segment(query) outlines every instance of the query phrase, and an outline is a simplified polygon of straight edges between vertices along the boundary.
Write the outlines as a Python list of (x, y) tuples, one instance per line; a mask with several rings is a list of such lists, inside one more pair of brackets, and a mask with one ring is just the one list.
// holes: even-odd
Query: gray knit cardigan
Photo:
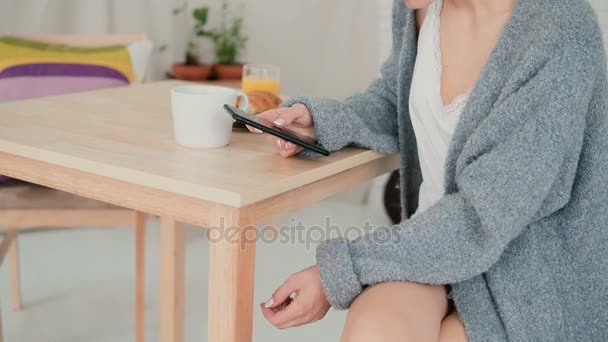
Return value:
[(344, 101), (301, 97), (290, 100), (285, 104), (304, 103), (312, 113), (319, 142), (332, 152), (350, 144), (389, 153), (400, 152), (404, 217), (401, 224), (353, 241), (342, 239), (326, 241), (316, 250), (323, 286), (330, 303), (337, 309), (346, 309), (366, 286), (389, 281), (410, 281), (428, 284), (451, 284), (456, 307), (464, 323), (471, 342), (504, 341), (608, 341), (608, 95), (606, 61), (601, 34), (594, 12), (585, 0), (519, 0), (471, 95), (453, 136), (445, 168), (445, 195), (437, 204), (413, 219), (407, 219), (415, 211), (421, 178), (415, 137), (408, 110), (408, 98), (416, 55), (417, 37), (414, 12), (398, 0), (394, 3), (393, 50), (378, 79), (367, 90)]

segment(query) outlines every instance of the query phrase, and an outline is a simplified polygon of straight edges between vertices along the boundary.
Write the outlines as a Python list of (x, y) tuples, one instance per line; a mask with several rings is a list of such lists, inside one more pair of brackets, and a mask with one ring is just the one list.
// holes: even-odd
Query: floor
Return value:
[[(6, 265), (0, 271), (0, 297), (6, 341), (31, 342), (129, 342), (134, 340), (133, 324), (133, 229), (96, 229), (92, 228), (33, 232), (20, 236), (24, 309), (21, 313), (11, 311)], [(207, 242), (201, 229), (189, 227), (187, 239), (187, 276), (186, 341), (202, 341), (206, 340), (207, 286)], [(290, 274), (314, 263), (314, 242), (309, 249), (303, 242), (287, 243), (271, 243), (259, 242), (257, 252), (255, 301), (260, 303), (266, 300), (275, 288)], [(343, 228), (369, 221), (376, 225), (388, 223), (377, 194), (370, 199), (371, 205), (354, 204), (338, 199), (330, 199), (291, 215), (283, 222), (301, 221), (307, 226), (323, 224), (328, 216), (334, 224)], [(342, 312), (331, 311), (324, 320), (312, 325), (285, 331), (277, 330), (267, 323), (257, 308), (254, 311), (254, 341), (310, 341), (321, 336), (323, 341), (337, 341), (346, 315)], [(158, 220), (152, 217), (148, 222), (147, 248), (146, 341), (158, 341), (158, 319), (159, 315), (158, 290)]]

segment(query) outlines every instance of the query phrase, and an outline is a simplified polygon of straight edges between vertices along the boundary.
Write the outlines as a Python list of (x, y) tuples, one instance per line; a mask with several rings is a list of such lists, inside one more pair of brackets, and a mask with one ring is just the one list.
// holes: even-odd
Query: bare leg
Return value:
[(446, 291), (443, 286), (432, 286), (417, 284), (409, 282), (392, 282), (381, 284), (368, 288), (357, 298), (350, 308), (341, 342), (376, 341), (396, 341), (437, 342), (442, 321), (447, 314), (448, 304)]
[(438, 342), (468, 342), (468, 339), (465, 328), (459, 317), (457, 312), (453, 312), (446, 317), (443, 321), (441, 325), (440, 333)]

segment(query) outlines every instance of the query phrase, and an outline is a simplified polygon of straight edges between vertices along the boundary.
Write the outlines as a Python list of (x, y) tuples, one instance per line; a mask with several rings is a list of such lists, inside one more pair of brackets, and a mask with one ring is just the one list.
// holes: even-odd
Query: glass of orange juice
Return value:
[(249, 64), (244, 66), (243, 72), (242, 87), (243, 92), (247, 93), (253, 91), (264, 91), (269, 92), (277, 96), (280, 96), (280, 69), (278, 66), (266, 64)]

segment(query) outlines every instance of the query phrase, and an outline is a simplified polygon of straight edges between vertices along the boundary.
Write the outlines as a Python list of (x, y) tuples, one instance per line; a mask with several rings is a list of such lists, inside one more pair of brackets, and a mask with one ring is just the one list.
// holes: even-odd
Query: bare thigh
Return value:
[(437, 342), (442, 321), (447, 314), (448, 308), (447, 292), (443, 286), (432, 286), (406, 282), (390, 282), (376, 285), (365, 290), (352, 304), (348, 314), (345, 327), (341, 341), (346, 342), (371, 341), (396, 341)]
[(438, 342), (468, 342), (468, 339), (465, 328), (459, 317), (458, 312), (451, 312), (442, 322)]
[(353, 303), (349, 311), (341, 342), (376, 341), (457, 342), (467, 342), (466, 333), (464, 327), (460, 321), (456, 312), (448, 314), (448, 302), (446, 290), (443, 286), (434, 286), (405, 282), (391, 282), (380, 284), (366, 289)]

